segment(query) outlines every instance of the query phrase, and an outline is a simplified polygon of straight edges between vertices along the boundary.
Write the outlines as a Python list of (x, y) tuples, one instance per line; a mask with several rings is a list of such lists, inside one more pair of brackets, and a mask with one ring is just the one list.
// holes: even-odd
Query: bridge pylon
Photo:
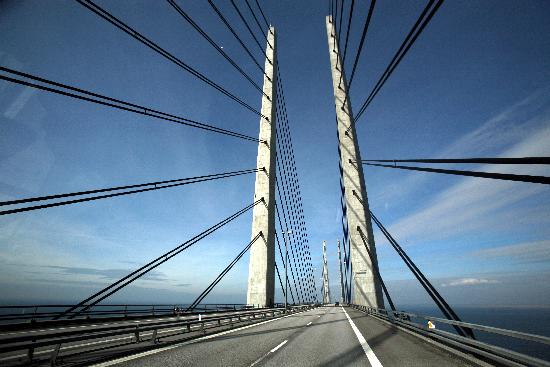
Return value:
[(276, 166), (276, 111), (277, 89), (277, 73), (276, 40), (274, 27), (270, 27), (267, 38), (266, 54), (262, 102), (257, 160), (257, 166), (259, 170), (256, 174), (254, 200), (264, 199), (263, 205), (258, 205), (253, 208), (252, 238), (261, 232), (263, 238), (255, 242), (250, 249), (250, 255), (247, 296), (247, 304), (259, 305), (261, 307), (270, 307), (274, 305), (275, 282), (275, 188)]
[(326, 251), (326, 241), (323, 241), (323, 304), (329, 304), (330, 302), (330, 287), (329, 283), (328, 266)]
[[(350, 252), (352, 266), (351, 283), (353, 291), (351, 302), (361, 305), (379, 308), (384, 308), (384, 303), (381, 286), (376, 276), (377, 260), (375, 245), (364, 177), (362, 168), (360, 151), (358, 145), (350, 100), (347, 96), (347, 82), (340, 55), (337, 35), (331, 16), (327, 16), (326, 24), (334, 93), (341, 166), (345, 200), (347, 209), (347, 222), (349, 230)], [(357, 229), (358, 226), (363, 228), (372, 257), (372, 261)]]

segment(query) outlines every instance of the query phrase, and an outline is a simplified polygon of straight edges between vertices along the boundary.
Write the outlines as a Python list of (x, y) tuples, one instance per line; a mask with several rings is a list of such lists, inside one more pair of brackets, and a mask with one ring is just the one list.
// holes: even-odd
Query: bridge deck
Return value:
[[(101, 365), (136, 366), (273, 366), (422, 366), (467, 366), (472, 364), (423, 340), (395, 328), (354, 309), (338, 307), (322, 307), (302, 313), (233, 330), (179, 345), (155, 350), (109, 362)], [(355, 324), (359, 333), (365, 337), (368, 346), (362, 346), (346, 315), (346, 312)]]

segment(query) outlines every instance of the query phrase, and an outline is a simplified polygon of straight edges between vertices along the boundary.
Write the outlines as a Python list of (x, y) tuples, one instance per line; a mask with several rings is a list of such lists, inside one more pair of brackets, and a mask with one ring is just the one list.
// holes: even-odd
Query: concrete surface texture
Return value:
[(257, 166), (260, 170), (256, 174), (254, 201), (264, 198), (264, 202), (255, 206), (253, 210), (253, 218), (251, 238), (255, 237), (260, 231), (263, 235), (251, 246), (250, 255), (247, 296), (247, 304), (253, 304), (261, 307), (272, 306), (274, 301), (275, 273), (275, 184), (276, 168), (275, 164), (276, 150), (275, 138), (276, 128), (276, 122), (277, 76), (276, 37), (274, 28), (270, 27), (266, 49), (265, 70), (262, 103), (259, 139), (257, 161)]
[[(347, 84), (345, 75), (342, 75), (342, 65), (337, 42), (335, 42), (335, 31), (329, 15), (326, 19), (327, 33), (334, 91), (341, 164), (343, 171), (343, 182), (345, 190), (345, 200), (347, 207), (347, 218), (349, 231), (352, 268), (353, 293), (351, 301), (356, 304), (380, 308), (384, 308), (384, 304), (381, 287), (372, 268), (378, 267), (375, 245), (363, 172), (361, 164), (355, 163), (362, 161), (357, 141), (350, 101), (346, 98)], [(358, 225), (362, 229), (366, 237), (374, 261), (372, 263), (357, 229)]]

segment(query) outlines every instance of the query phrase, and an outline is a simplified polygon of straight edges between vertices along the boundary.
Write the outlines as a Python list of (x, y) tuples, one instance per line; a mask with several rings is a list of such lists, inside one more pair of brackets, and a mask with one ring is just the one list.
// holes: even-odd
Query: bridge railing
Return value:
[(428, 326), (436, 322), (451, 325), (466, 327), (480, 331), (514, 338), (527, 341), (550, 345), (550, 337), (500, 328), (465, 322), (462, 322), (435, 317), (420, 315), (408, 312), (374, 308), (358, 305), (349, 305), (352, 307), (384, 320), (398, 325), (404, 327), (409, 330), (431, 338), (450, 346), (468, 352), (497, 363), (508, 366), (516, 366), (520, 363), (530, 366), (550, 367), (550, 362), (508, 349), (500, 347), (470, 338), (461, 336), (454, 333)]
[[(216, 312), (244, 310), (258, 308), (258, 305), (236, 304), (199, 304), (191, 312), (184, 312), (189, 305), (187, 304), (113, 304), (109, 305), (95, 305), (89, 309), (81, 313), (77, 318), (85, 318), (89, 319), (104, 318), (134, 318), (154, 316), (167, 316), (186, 313), (191, 314), (199, 312)], [(74, 305), (61, 305), (14, 305), (0, 306), (0, 329), (3, 324), (52, 320), (65, 310)]]
[(147, 343), (144, 347), (148, 348), (159, 343), (161, 339), (185, 337), (190, 333), (199, 332), (190, 338), (197, 337), (203, 334), (206, 330), (225, 326), (231, 328), (236, 324), (277, 317), (286, 313), (295, 313), (304, 311), (313, 307), (309, 305), (299, 305), (297, 306), (290, 306), (288, 310), (281, 308), (260, 308), (231, 312), (220, 315), (184, 315), (167, 320), (160, 319), (152, 320), (145, 320), (138, 322), (101, 325), (86, 325), (76, 328), (54, 328), (39, 332), (32, 330), (25, 332), (0, 334), (0, 355), (12, 353), (16, 351), (26, 351), (27, 357), (25, 363), (36, 361), (35, 352), (46, 356), (46, 360), (50, 360), (50, 365), (55, 365), (63, 346), (72, 351), (63, 358), (71, 357), (71, 353), (81, 355), (82, 351), (78, 351), (79, 344), (85, 348), (85, 353), (92, 353), (97, 350), (104, 351), (108, 348), (114, 348), (130, 344)]

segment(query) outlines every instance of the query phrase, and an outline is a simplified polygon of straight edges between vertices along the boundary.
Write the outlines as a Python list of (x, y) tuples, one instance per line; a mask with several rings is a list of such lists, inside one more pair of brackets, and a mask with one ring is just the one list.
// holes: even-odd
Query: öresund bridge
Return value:
[[(259, 118), (259, 137), (247, 135), (146, 106), (119, 99), (1, 65), (0, 77), (4, 83), (14, 83), (46, 93), (67, 97), (68, 103), (96, 104), (97, 108), (118, 110), (203, 131), (257, 144), (257, 164), (255, 168), (153, 182), (143, 182), (108, 188), (87, 188), (82, 191), (15, 199), (0, 203), (2, 216), (68, 205), (83, 205), (87, 202), (254, 174), (255, 186), (251, 201), (179, 245), (155, 258), (76, 304), (58, 305), (5, 306), (0, 317), (0, 364), (4, 366), (30, 365), (169, 366), (452, 366), (550, 366), (549, 361), (488, 343), (482, 335), (491, 334), (546, 346), (550, 345), (550, 337), (464, 322), (370, 209), (362, 165), (522, 182), (526, 185), (549, 185), (550, 177), (419, 167), (410, 163), (431, 163), (550, 164), (549, 157), (420, 159), (414, 160), (362, 160), (355, 129), (365, 111), (441, 7), (444, 0), (429, 0), (371, 92), (355, 114), (351, 109), (350, 93), (372, 17), (376, 16), (376, 0), (370, 0), (368, 14), (354, 14), (354, 1), (329, 0), (326, 19), (327, 51), (330, 60), (340, 163), (340, 192), (343, 215), (342, 240), (338, 245), (339, 282), (340, 294), (331, 296), (325, 255), (320, 299), (306, 224), (282, 79), (277, 57), (277, 31), (257, 0), (229, 1), (240, 23), (232, 22), (213, 0), (204, 3), (253, 62), (263, 77), (263, 87), (254, 80), (187, 10), (183, 0), (166, 0), (187, 26), (191, 26), (204, 47), (213, 47), (227, 62), (228, 71), (240, 73), (259, 93), (262, 107), (258, 109), (169, 51), (92, 0), (77, 0), (81, 9), (103, 19), (105, 27), (113, 27), (153, 52), (160, 62), (166, 62), (199, 79), (208, 88), (213, 88)], [(118, 305), (108, 302), (110, 297), (247, 212), (252, 212), (251, 239), (190, 305)], [(445, 317), (414, 314), (400, 310), (387, 290), (378, 267), (373, 221)], [(204, 299), (247, 252), (250, 258), (246, 304), (205, 304)], [(354, 56), (347, 46), (352, 31), (360, 32), (360, 40)], [(282, 288), (284, 303), (275, 303), (275, 284)], [(243, 42), (242, 33), (250, 35), (256, 44)], [(354, 16), (362, 23), (354, 31), (351, 20)], [(342, 18), (348, 18), (347, 27), (342, 28)], [(345, 62), (352, 67), (348, 78)]]

